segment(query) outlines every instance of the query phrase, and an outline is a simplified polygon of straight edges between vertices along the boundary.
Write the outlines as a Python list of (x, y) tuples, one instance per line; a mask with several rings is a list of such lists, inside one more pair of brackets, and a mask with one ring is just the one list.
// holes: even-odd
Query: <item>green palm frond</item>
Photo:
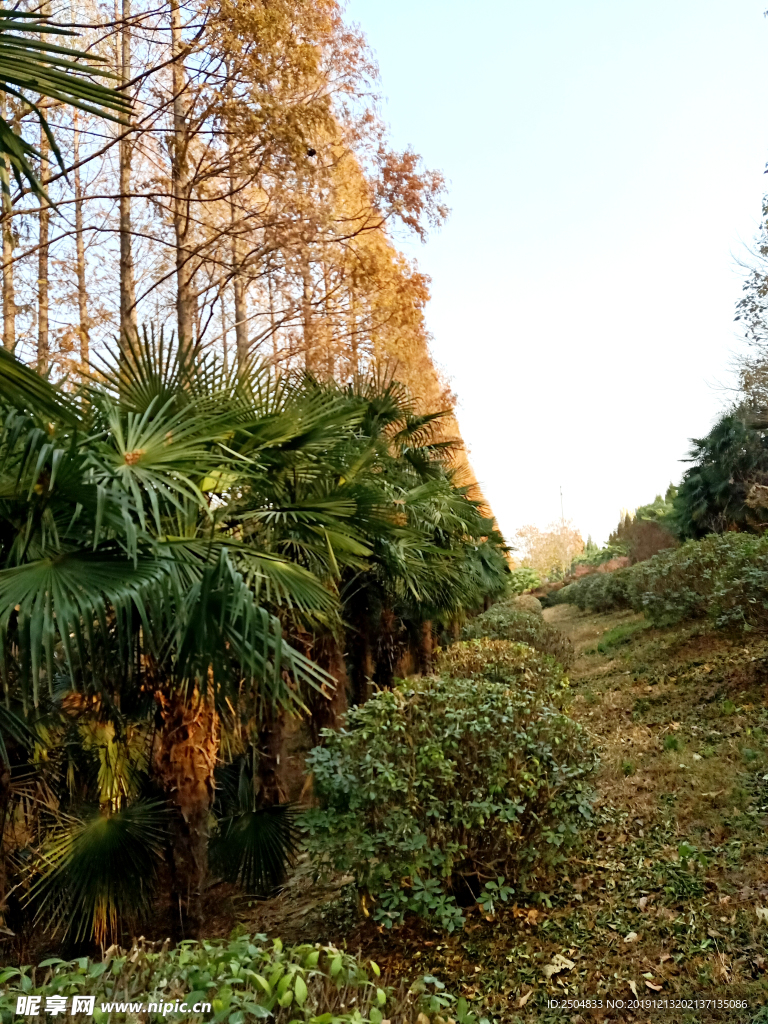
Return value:
[(74, 402), (63, 392), (55, 387), (45, 378), (19, 361), (13, 354), (4, 349), (0, 349), (0, 400), (13, 408), (33, 412), (54, 422), (63, 422), (70, 426), (76, 426), (80, 421), (80, 414)]
[(170, 602), (170, 564), (148, 554), (130, 562), (118, 548), (103, 548), (96, 552), (66, 551), (0, 571), (0, 632), (6, 652), (10, 633), (18, 646), (23, 697), (38, 702), (41, 676), (44, 668), (51, 693), (55, 669), (55, 647), (61, 646), (73, 683), (78, 677), (76, 665), (83, 671), (90, 665), (90, 675), (99, 676), (99, 659), (94, 656), (98, 648), (103, 654), (111, 650), (113, 628), (123, 661), (128, 657), (137, 617), (149, 638), (156, 635), (159, 623), (166, 620), (164, 612)]
[[(29, 95), (53, 100), (109, 119), (121, 121), (130, 111), (131, 105), (127, 96), (93, 79), (98, 78), (116, 79), (115, 75), (103, 69), (104, 57), (55, 44), (44, 37), (51, 35), (72, 36), (78, 34), (65, 27), (57, 25), (46, 16), (28, 14), (0, 7), (0, 91), (29, 105), (36, 114), (58, 163), (64, 171), (61, 154), (43, 112)], [(0, 176), (5, 192), (9, 189), (8, 172), (9, 166), (20, 188), (26, 182), (40, 198), (47, 199), (45, 191), (35, 173), (32, 161), (40, 156), (39, 152), (19, 135), (4, 119), (0, 118)]]
[(44, 923), (52, 932), (63, 931), (65, 937), (78, 941), (88, 938), (104, 943), (108, 938), (119, 940), (119, 924), (135, 922), (148, 912), (167, 831), (168, 812), (164, 802), (137, 802), (109, 817), (96, 816), (87, 821), (72, 820), (55, 834), (43, 850), (39, 862), (32, 866), (40, 873), (29, 894), (29, 900), (36, 908), (36, 921)]

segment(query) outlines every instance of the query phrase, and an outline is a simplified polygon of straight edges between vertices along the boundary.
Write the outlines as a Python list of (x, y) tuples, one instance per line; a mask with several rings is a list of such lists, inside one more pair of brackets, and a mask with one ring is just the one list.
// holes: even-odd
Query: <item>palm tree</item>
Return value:
[[(70, 397), (0, 350), (0, 623), (6, 696), (36, 731), (36, 748), (48, 751), (35, 770), (39, 792), (61, 791), (61, 777), (85, 780), (49, 803), (57, 825), (37, 828), (39, 871), (28, 898), (42, 917), (72, 921), (70, 934), (108, 936), (130, 909), (146, 907), (164, 860), (156, 857), (136, 875), (123, 866), (118, 879), (108, 865), (121, 853), (120, 865), (163, 846), (170, 890), (186, 934), (199, 927), (212, 819), (219, 818), (214, 868), (246, 885), (275, 883), (290, 847), (291, 829), (278, 767), (287, 716), (313, 711), (316, 729), (337, 722), (344, 705), (346, 652), (361, 700), (371, 679), (387, 686), (403, 646), (432, 632), (431, 622), (474, 607), (502, 585), (505, 565), (498, 537), (451, 474), (451, 446), (433, 439), (434, 417), (417, 417), (404, 390), (394, 382), (366, 381), (346, 388), (303, 378), (278, 380), (262, 367), (229, 374), (215, 360), (165, 341), (162, 334), (125, 342), (114, 360), (101, 367), (80, 396)], [(5, 715), (0, 722), (17, 768), (24, 765), (22, 719)], [(78, 811), (76, 821), (60, 822), (62, 806)]]
[(267, 607), (283, 606), (305, 615), (332, 615), (334, 599), (307, 569), (245, 542), (226, 522), (227, 497), (264, 474), (275, 451), (313, 445), (326, 420), (338, 415), (321, 402), (301, 403), (263, 371), (246, 382), (151, 338), (122, 352), (116, 366), (105, 369), (79, 406), (3, 352), (0, 365), (6, 409), (0, 434), (0, 608), (6, 687), (28, 713), (74, 690), (116, 709), (149, 694), (157, 711), (150, 772), (173, 807), (171, 849), (174, 893), (192, 927), (199, 916), (199, 900), (207, 870), (208, 823), (212, 806), (221, 709), (238, 702), (257, 718), (270, 708), (295, 709), (302, 705), (301, 688), (319, 686), (328, 677), (300, 652), (284, 642), (280, 621)]

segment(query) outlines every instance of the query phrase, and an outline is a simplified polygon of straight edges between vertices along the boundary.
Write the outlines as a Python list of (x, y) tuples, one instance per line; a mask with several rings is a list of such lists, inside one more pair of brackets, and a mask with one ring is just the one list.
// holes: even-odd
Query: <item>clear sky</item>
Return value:
[(735, 258), (743, 257), (758, 228), (768, 152), (768, 21), (763, 15), (767, 0), (492, 0), (350, 0), (347, 16), (362, 27), (380, 64), (385, 117), (398, 147), (410, 144), (449, 179), (451, 218), (424, 246), (412, 247), (422, 269), (431, 275), (433, 298), (427, 313), (435, 357), (459, 396), (458, 415), (477, 475), (507, 537), (526, 522), (543, 526), (559, 516), (562, 484), (566, 517), (599, 542), (606, 539), (622, 507), (635, 508), (680, 478), (689, 437), (703, 435), (732, 394), (734, 353), (740, 350), (733, 310), (743, 281)]

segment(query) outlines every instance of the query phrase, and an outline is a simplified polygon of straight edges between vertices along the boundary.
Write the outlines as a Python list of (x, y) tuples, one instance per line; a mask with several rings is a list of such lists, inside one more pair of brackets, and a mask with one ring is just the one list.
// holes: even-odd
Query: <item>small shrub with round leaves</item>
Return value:
[[(515, 645), (492, 649), (460, 644), (452, 667), (457, 669), (462, 658), (472, 678), (428, 677), (404, 688), (381, 692), (361, 706), (351, 709), (340, 732), (324, 731), (322, 745), (311, 751), (307, 761), (321, 805), (303, 815), (307, 846), (319, 870), (352, 873), (366, 907), (371, 903), (373, 918), (391, 928), (410, 911), (451, 932), (463, 922), (462, 906), (476, 901), (484, 880), (495, 879), (498, 887), (522, 889), (562, 860), (591, 816), (590, 775), (596, 764), (586, 733), (554, 707), (548, 686), (528, 674), (541, 656)], [(539, 663), (555, 682), (558, 670), (545, 658)], [(488, 675), (475, 671), (474, 658), (485, 657)]]
[(487, 637), (527, 644), (539, 652), (552, 656), (566, 669), (573, 663), (574, 649), (570, 639), (540, 616), (515, 607), (510, 602), (499, 602), (483, 613), (471, 620), (462, 630), (461, 639), (466, 640)]

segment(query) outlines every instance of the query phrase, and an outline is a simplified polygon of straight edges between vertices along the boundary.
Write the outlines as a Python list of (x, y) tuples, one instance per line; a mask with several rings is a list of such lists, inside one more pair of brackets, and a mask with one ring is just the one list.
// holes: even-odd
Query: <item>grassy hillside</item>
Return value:
[[(576, 660), (571, 670), (570, 713), (590, 731), (601, 751), (594, 829), (545, 893), (518, 893), (489, 920), (475, 909), (464, 930), (449, 937), (410, 921), (395, 933), (377, 929), (370, 920), (357, 925), (353, 899), (343, 891), (328, 903), (303, 897), (299, 880), (279, 901), (242, 915), (241, 921), (282, 931), (293, 926), (302, 937), (344, 942), (380, 962), (392, 977), (430, 973), (498, 1022), (627, 1021), (768, 1021), (768, 904), (765, 825), (768, 814), (768, 710), (766, 700), (768, 642), (752, 634), (729, 636), (700, 624), (655, 629), (634, 613), (590, 614), (559, 605), (544, 614), (575, 643)], [(551, 1000), (602, 1001), (602, 1007), (547, 1007)], [(628, 1004), (637, 997), (657, 1002), (636, 1013)], [(672, 1000), (698, 1000), (709, 1005), (670, 1005)]]

